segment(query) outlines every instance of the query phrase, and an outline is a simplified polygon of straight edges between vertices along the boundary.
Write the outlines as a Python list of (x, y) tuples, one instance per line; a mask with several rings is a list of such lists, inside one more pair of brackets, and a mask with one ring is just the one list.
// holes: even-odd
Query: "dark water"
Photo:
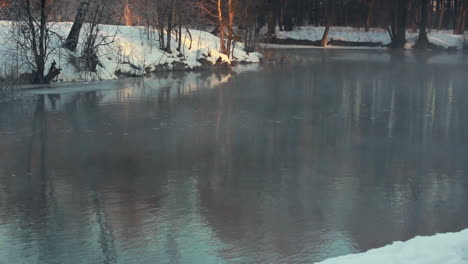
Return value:
[(364, 51), (288, 50), (274, 58), (278, 63), (235, 75), (211, 74), (174, 74), (146, 80), (132, 79), (106, 83), (100, 91), (83, 90), (58, 94), (53, 90), (46, 90), (41, 94), (27, 94), (18, 101), (0, 105), (0, 263), (309, 263), (344, 254), (359, 252), (416, 236), (468, 229), (468, 68), (464, 57), (393, 54)]

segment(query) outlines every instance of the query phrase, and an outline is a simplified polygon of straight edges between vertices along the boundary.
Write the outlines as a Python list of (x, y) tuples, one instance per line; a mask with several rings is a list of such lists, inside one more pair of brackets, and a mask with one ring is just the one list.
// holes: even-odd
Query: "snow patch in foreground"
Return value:
[(326, 260), (316, 264), (468, 264), (468, 229), (455, 233), (451, 233), (439, 234), (427, 237), (416, 237), (405, 242), (395, 242), (392, 244), (381, 248), (370, 250), (364, 253), (353, 254)]

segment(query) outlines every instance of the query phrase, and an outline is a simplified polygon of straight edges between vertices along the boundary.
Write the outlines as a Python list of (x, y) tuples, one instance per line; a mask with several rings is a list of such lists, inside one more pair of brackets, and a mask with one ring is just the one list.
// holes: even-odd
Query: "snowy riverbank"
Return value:
[[(359, 42), (380, 43), (383, 45), (391, 44), (391, 40), (388, 32), (384, 29), (373, 28), (369, 32), (365, 32), (364, 29), (345, 27), (331, 27), (329, 34), (329, 41), (335, 40), (336, 41)], [(429, 41), (434, 44), (441, 46), (445, 48), (454, 47), (461, 51), (468, 43), (468, 37), (463, 35), (456, 35), (447, 30), (429, 30), (428, 35)], [(325, 27), (304, 26), (288, 32), (276, 30), (276, 38), (280, 40), (288, 40), (321, 41)], [(407, 41), (406, 48), (411, 48), (415, 44), (418, 37), (418, 32), (407, 31)]]
[[(133, 76), (143, 75), (148, 72), (180, 70), (193, 70), (215, 64), (220, 57), (223, 62), (230, 64), (234, 62), (245, 63), (260, 63), (261, 53), (244, 53), (242, 44), (237, 44), (234, 51), (234, 57), (230, 60), (226, 55), (219, 53), (219, 38), (207, 32), (191, 29), (189, 33), (184, 30), (182, 38), (182, 45), (180, 53), (174, 49), (172, 53), (160, 51), (156, 38), (157, 32), (152, 32), (153, 37), (148, 37), (147, 31), (141, 27), (134, 27), (107, 25), (101, 25), (101, 34), (111, 44), (100, 47), (98, 54), (101, 65), (97, 67), (97, 72), (85, 72), (76, 68), (70, 58), (79, 54), (79, 50), (74, 53), (60, 47), (60, 38), (66, 38), (72, 23), (55, 23), (52, 27), (53, 34), (52, 39), (52, 46), (57, 47), (52, 53), (48, 61), (50, 63), (55, 60), (62, 71), (57, 81), (106, 80), (117, 79), (118, 74)], [(11, 23), (7, 21), (0, 21), (0, 77), (4, 77), (10, 73), (16, 72), (16, 67), (19, 66), (19, 74), (31, 72), (30, 67), (23, 61), (18, 61), (16, 57), (17, 49), (10, 40)], [(174, 37), (172, 43), (172, 47), (179, 46)]]
[(384, 264), (468, 264), (468, 229), (456, 233), (451, 233), (439, 234), (428, 237), (417, 237), (405, 242), (396, 242), (390, 245), (381, 248), (370, 250), (364, 253), (350, 255), (334, 258), (318, 263), (319, 264), (376, 264), (374, 263)]

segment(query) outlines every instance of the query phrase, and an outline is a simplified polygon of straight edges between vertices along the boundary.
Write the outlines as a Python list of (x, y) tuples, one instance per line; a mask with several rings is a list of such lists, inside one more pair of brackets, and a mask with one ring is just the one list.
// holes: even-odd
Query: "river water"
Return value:
[(364, 251), (421, 235), (458, 231), (468, 227), (468, 69), (465, 57), (459, 55), (396, 53), (377, 51), (304, 49), (277, 51), (271, 62), (258, 66), (244, 66), (237, 74), (215, 73), (175, 73), (144, 79), (131, 79), (93, 84), (73, 84), (26, 92), (15, 101), (0, 105), (0, 263), (267, 263), (311, 263), (336, 256)]

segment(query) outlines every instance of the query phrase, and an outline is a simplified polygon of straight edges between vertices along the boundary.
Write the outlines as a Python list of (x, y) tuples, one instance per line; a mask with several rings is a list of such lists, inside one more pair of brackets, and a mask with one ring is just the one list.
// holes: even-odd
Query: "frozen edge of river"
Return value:
[(373, 249), (363, 253), (347, 255), (326, 260), (316, 264), (373, 264), (377, 263), (382, 264), (446, 264), (468, 264), (468, 229), (464, 230), (456, 233), (451, 233), (437, 234), (433, 236), (419, 236), (404, 242), (399, 241), (377, 249)]

